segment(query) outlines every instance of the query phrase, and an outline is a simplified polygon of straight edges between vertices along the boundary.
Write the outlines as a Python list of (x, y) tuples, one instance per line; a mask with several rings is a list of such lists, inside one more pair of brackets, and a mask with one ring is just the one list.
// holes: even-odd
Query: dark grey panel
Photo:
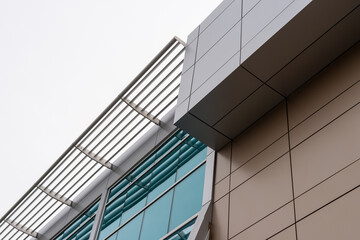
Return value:
[(193, 41), (193, 42), (186, 46), (184, 60), (182, 72), (186, 72), (188, 69), (194, 65), (196, 57), (197, 46), (198, 38)]
[[(318, 0), (310, 3), (298, 14), (264, 44), (259, 49), (243, 62), (243, 66), (261, 79), (263, 80), (267, 80), (280, 70), (307, 47), (334, 25), (337, 22), (359, 4), (359, 0), (336, 1), (338, 0)], [(297, 4), (298, 0), (293, 3)]]
[(247, 71), (241, 67), (240, 67), (226, 78), (219, 83), (217, 87), (212, 89), (210, 93), (205, 97), (195, 106), (188, 109), (191, 113), (207, 123), (208, 125), (212, 126), (221, 119), (227, 114), (234, 108), (252, 94), (256, 89), (262, 85), (262, 82), (257, 79)]
[(182, 74), (181, 79), (179, 91), (178, 98), (177, 102), (179, 103), (183, 102), (186, 98), (189, 98), (191, 91), (192, 82), (194, 69), (194, 66), (192, 66), (192, 67)]
[(240, 50), (240, 42), (241, 22), (239, 22), (214, 46), (196, 63), (194, 76), (193, 80), (192, 91), (193, 92), (198, 88), (212, 75), (223, 65), (235, 54)]
[(195, 40), (197, 37), (198, 39), (199, 33), (200, 26), (197, 27), (188, 35), (187, 40), (187, 44), (189, 44)]
[(243, 0), (243, 13), (242, 13), (244, 17), (254, 6), (255, 8), (255, 4), (256, 5), (262, 0)]
[(215, 8), (215, 9), (200, 25), (200, 33), (206, 29), (223, 11), (235, 0), (224, 0), (219, 6)]
[(197, 53), (196, 58), (198, 60), (217, 42), (241, 19), (241, 0), (235, 0), (231, 5), (214, 20), (199, 36)]
[(267, 86), (265, 84), (255, 92), (218, 123), (215, 125), (215, 129), (223, 133), (233, 139), (242, 132), (253, 123), (267, 112), (277, 105), (277, 104), (283, 100), (283, 97)]
[(275, 0), (277, 1), (269, 0), (263, 0), (253, 8), (243, 19), (242, 42), (242, 46), (244, 46), (258, 33), (267, 25), (282, 11), (294, 0)]
[(360, 29), (360, 9), (359, 7), (354, 11), (351, 14), (336, 25), (295, 59), (272, 78), (267, 83), (285, 95), (288, 95), (297, 88), (332, 61), (347, 49), (360, 40), (360, 30), (354, 32), (353, 29)]
[(219, 149), (229, 142), (231, 140), (225, 136), (212, 128), (192, 115), (192, 114), (188, 112), (187, 114), (186, 114), (180, 119), (176, 122), (175, 121), (175, 125), (189, 133), (194, 137), (201, 141), (202, 142), (206, 145), (209, 146), (214, 149)]

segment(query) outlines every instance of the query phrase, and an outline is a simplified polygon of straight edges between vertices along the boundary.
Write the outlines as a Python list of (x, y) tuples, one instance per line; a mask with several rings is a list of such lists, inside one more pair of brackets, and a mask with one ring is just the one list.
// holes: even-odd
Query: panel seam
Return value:
[(295, 231), (296, 239), (298, 240), (298, 234), (296, 220), (297, 220), (296, 213), (295, 196), (294, 183), (293, 168), (292, 161), (291, 148), (291, 144), (289, 124), (288, 104), (288, 99), (286, 97), (285, 102), (286, 106), (286, 110), (287, 126), (288, 144), (290, 164), (291, 181), (292, 189), (292, 194), (293, 200), (292, 198), (293, 204), (293, 211), (294, 215)]

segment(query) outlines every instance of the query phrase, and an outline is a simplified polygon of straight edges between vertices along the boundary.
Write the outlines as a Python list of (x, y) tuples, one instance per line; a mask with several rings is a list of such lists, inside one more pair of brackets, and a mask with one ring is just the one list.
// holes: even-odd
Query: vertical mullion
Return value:
[[(173, 189), (171, 204), (169, 218), (167, 230), (167, 234), (170, 230), (170, 225), (173, 207), (174, 197), (175, 197), (175, 193), (176, 185)], [(181, 151), (182, 149), (184, 144), (186, 144), (186, 140), (181, 146), (179, 150), (179, 155), (177, 161), (177, 166), (179, 166), (180, 161)], [(175, 184), (177, 180), (178, 169), (177, 168), (175, 175)]]
[(108, 195), (108, 188), (105, 188), (105, 190), (101, 195), (99, 205), (97, 211), (93, 214), (95, 214), (95, 216), (92, 229), (90, 235), (89, 240), (96, 240), (98, 237), (99, 232), (101, 227), (103, 215), (106, 207), (106, 202)]

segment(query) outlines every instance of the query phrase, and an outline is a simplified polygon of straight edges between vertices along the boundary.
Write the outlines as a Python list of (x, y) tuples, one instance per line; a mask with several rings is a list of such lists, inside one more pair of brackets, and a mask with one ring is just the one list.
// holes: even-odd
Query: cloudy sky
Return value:
[(0, 0), (0, 157), (0, 217), (4, 214), (33, 184), (98, 115), (175, 34), (185, 41), (187, 36), (222, 0), (184, 0), (180, 1), (168, 0), (134, 0), (128, 1), (118, 0)]

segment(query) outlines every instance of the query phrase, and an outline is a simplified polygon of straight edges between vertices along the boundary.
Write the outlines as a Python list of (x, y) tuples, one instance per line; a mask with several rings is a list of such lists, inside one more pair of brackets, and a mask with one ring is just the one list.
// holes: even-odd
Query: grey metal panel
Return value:
[(192, 80), (193, 80), (194, 66), (192, 66), (192, 67), (182, 74), (181, 79), (179, 93), (177, 102), (178, 104), (183, 102), (186, 98), (189, 98), (191, 92)]
[(215, 152), (212, 152), (211, 154), (207, 156), (205, 173), (204, 186), (203, 197), (202, 204), (203, 206), (212, 201), (213, 191), (213, 185), (215, 166)]
[(224, 11), (204, 30), (199, 36), (197, 53), (196, 58), (198, 60), (228, 32), (241, 18), (241, 0), (234, 0), (228, 8)]
[[(268, 82), (268, 84), (280, 92), (284, 95), (288, 95), (298, 87), (323, 68), (352, 45), (359, 41), (360, 37), (360, 31), (352, 31), (352, 29), (360, 29), (360, 7), (359, 7), (339, 23), (303, 52), (299, 55), (284, 68), (272, 78)], [(287, 80), (291, 78), (291, 82)]]
[(185, 73), (188, 69), (194, 65), (196, 57), (197, 46), (198, 38), (193, 41), (193, 42), (186, 46), (185, 50), (185, 54), (183, 67), (182, 72)]
[(187, 112), (184, 116), (174, 123), (175, 125), (184, 130), (191, 133), (191, 135), (203, 142), (205, 145), (210, 146), (215, 149), (218, 149), (222, 147), (231, 140), (229, 138), (206, 124), (206, 123), (200, 120), (194, 116), (189, 112)]
[(215, 8), (212, 12), (200, 25), (200, 33), (203, 31), (217, 18), (234, 0), (225, 0), (221, 2), (219, 6)]
[(207, 147), (207, 148), (207, 156), (208, 156), (213, 152), (215, 151), (211, 148), (209, 147)]
[[(266, 41), (270, 39), (295, 16), (313, 0), (295, 0), (288, 6), (277, 16), (250, 41), (246, 45), (242, 47), (241, 56), (241, 61), (243, 62), (261, 47)], [(294, 43), (289, 40), (284, 43), (283, 48), (289, 47)], [(285, 48), (284, 51), (288, 51)], [(277, 60), (276, 58), (272, 60)], [(266, 68), (266, 66), (263, 67)]]
[(212, 215), (212, 203), (210, 203), (210, 202), (205, 205), (202, 208), (199, 213), (195, 223), (194, 224), (193, 228), (189, 236), (188, 240), (205, 240), (208, 234)]
[(199, 36), (200, 26), (197, 27), (188, 35), (187, 40), (187, 44), (190, 44), (192, 42)]
[(256, 5), (262, 0), (243, 0), (243, 10), (242, 8), (243, 16), (245, 16), (254, 6), (255, 8), (255, 4)]
[[(305, 49), (314, 42), (322, 35), (326, 32), (347, 14), (360, 4), (358, 0), (337, 1), (335, 0), (317, 0), (319, 1), (314, 1), (309, 4), (279, 31), (244, 62), (243, 65), (262, 80), (267, 80), (274, 75)], [(290, 6), (289, 11), (294, 8), (291, 6), (294, 4), (298, 5), (306, 0), (297, 0)], [(319, 17), (319, 12), (321, 12), (321, 17)], [(288, 18), (292, 16), (291, 15), (286, 17)]]
[(280, 102), (284, 99), (283, 97), (273, 90), (264, 84), (249, 97), (221, 120), (220, 122), (215, 125), (216, 129), (221, 132), (233, 139), (253, 123), (263, 115), (270, 110)]
[(186, 113), (187, 115), (189, 103), (190, 99), (188, 98), (186, 99), (181, 103), (176, 105), (175, 115), (174, 120), (175, 126), (176, 124), (176, 122), (182, 118)]
[(218, 43), (214, 46), (196, 63), (194, 76), (193, 80), (192, 93), (198, 88), (212, 75), (223, 65), (235, 54), (240, 50), (240, 42), (241, 22), (238, 22)]
[(242, 43), (242, 47), (246, 45), (249, 41), (267, 25), (282, 11), (294, 0), (279, 0), (275, 1), (271, 0), (263, 0), (253, 8), (243, 19)]
[[(208, 125), (212, 126), (215, 124), (227, 114), (234, 108), (252, 94), (256, 89), (262, 85), (262, 82), (255, 77), (243, 68), (239, 66), (236, 70), (229, 75), (224, 77), (222, 82), (220, 77), (218, 80), (219, 81), (218, 85), (211, 88), (209, 93), (198, 102), (196, 106), (192, 107), (193, 101), (193, 97), (195, 97), (196, 92), (192, 95), (190, 102), (189, 111), (196, 116), (207, 123)], [(206, 94), (202, 93), (203, 97)], [(208, 80), (206, 84), (209, 82)], [(200, 90), (201, 88), (197, 89)]]
[[(195, 106), (202, 100), (213, 90), (220, 84), (232, 73), (240, 66), (240, 52), (238, 52), (230, 59), (216, 72), (204, 83), (197, 89), (193, 92), (191, 96), (189, 105), (189, 109), (193, 108)], [(216, 101), (220, 103), (222, 101)]]

